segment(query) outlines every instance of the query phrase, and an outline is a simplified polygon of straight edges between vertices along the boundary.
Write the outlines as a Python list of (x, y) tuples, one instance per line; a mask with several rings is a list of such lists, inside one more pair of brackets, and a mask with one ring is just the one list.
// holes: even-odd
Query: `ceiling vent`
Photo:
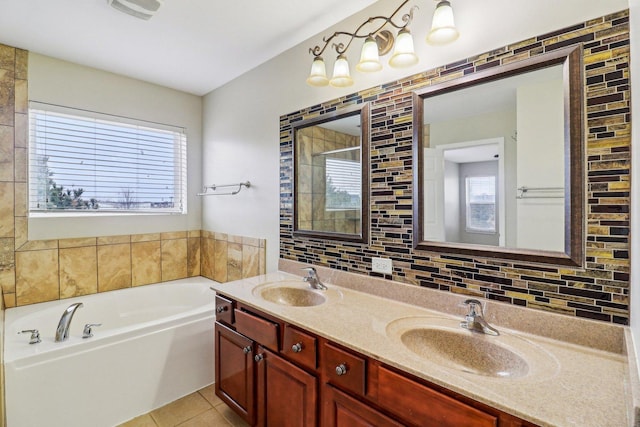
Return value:
[(163, 5), (163, 0), (107, 0), (110, 5), (116, 9), (122, 12), (140, 19), (149, 20), (159, 9)]

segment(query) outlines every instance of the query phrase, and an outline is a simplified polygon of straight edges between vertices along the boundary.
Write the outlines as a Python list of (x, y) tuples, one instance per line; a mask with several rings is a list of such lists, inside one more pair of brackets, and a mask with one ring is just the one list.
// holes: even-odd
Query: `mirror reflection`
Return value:
[(297, 125), (294, 132), (295, 182), (295, 233), (344, 240), (361, 241), (366, 238), (364, 217), (366, 192), (362, 188), (368, 188), (368, 167), (364, 167), (363, 154), (368, 152), (367, 131), (363, 130), (365, 121), (360, 106), (356, 109), (342, 112), (329, 117), (307, 121)]
[(424, 143), (424, 240), (440, 241), (556, 251), (564, 251), (564, 93), (562, 64), (424, 99), (423, 139)]
[(583, 75), (581, 47), (571, 46), (517, 62), (485, 70), (427, 87), (414, 92), (414, 200), (414, 247), (418, 249), (567, 265), (581, 265), (584, 261), (584, 218)]

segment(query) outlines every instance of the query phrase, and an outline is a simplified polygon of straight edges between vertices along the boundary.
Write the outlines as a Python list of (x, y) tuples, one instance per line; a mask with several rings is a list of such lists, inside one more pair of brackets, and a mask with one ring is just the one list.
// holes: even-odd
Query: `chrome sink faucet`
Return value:
[(55, 342), (61, 342), (67, 340), (69, 335), (69, 330), (71, 322), (76, 310), (81, 307), (83, 307), (83, 303), (74, 303), (67, 308), (63, 313), (61, 317), (56, 331)]
[(465, 317), (465, 320), (460, 323), (461, 327), (472, 331), (490, 335), (498, 336), (499, 332), (487, 323), (483, 316), (483, 308), (481, 302), (475, 299), (468, 299), (464, 301), (464, 305), (468, 307), (468, 312)]
[(321, 290), (326, 290), (327, 288), (320, 280), (314, 267), (309, 267), (301, 269), (307, 272), (307, 276), (303, 277), (303, 281), (308, 283), (311, 288)]

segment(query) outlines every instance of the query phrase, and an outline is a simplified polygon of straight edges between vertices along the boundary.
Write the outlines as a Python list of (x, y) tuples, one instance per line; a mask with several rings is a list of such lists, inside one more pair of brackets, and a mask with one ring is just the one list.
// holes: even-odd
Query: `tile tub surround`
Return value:
[[(330, 299), (327, 303), (311, 307), (289, 307), (268, 302), (253, 293), (256, 286), (279, 281), (302, 280), (302, 274), (297, 270), (296, 275), (280, 271), (244, 280), (214, 285), (216, 290), (252, 307), (428, 381), (516, 416), (543, 426), (567, 427), (571, 426), (618, 427), (630, 425), (633, 406), (629, 389), (629, 368), (625, 347), (626, 327), (525, 309), (497, 303), (491, 304), (488, 310), (489, 321), (504, 334), (523, 339), (541, 351), (542, 359), (530, 353), (525, 354), (532, 366), (552, 366), (544, 363), (543, 359), (554, 361), (554, 369), (542, 369), (528, 377), (508, 379), (487, 377), (441, 367), (408, 351), (386, 333), (388, 325), (399, 319), (415, 317), (429, 317), (446, 318), (456, 322), (462, 320), (465, 310), (456, 306), (467, 297), (387, 281), (386, 291), (405, 299), (413, 299), (417, 294), (404, 294), (415, 291), (435, 294), (420, 299), (431, 301), (433, 306), (454, 306), (446, 313), (371, 294), (369, 289), (381, 284), (362, 280), (354, 285), (367, 293), (333, 284), (333, 277), (321, 276), (326, 270), (320, 270), (320, 276), (330, 288), (342, 294), (342, 298)], [(513, 321), (515, 314), (510, 310), (518, 310), (522, 315), (523, 329), (544, 332), (548, 329), (581, 330), (598, 324), (605, 330), (591, 338), (583, 337), (576, 340), (584, 343), (578, 344), (508, 328), (499, 322), (502, 318)], [(338, 277), (352, 283), (353, 275)], [(459, 310), (453, 318), (448, 314), (455, 310)], [(434, 301), (436, 295), (444, 299)]]
[(28, 242), (29, 250), (18, 249), (15, 253), (15, 292), (3, 282), (4, 300), (8, 307), (19, 306), (163, 282), (200, 275), (221, 282), (254, 276), (265, 272), (265, 240), (196, 230), (192, 231), (56, 240), (44, 242)]
[[(282, 116), (280, 120), (281, 173), (280, 258), (371, 275), (371, 257), (392, 258), (394, 265), (393, 279), (415, 285), (505, 302), (519, 306), (619, 324), (629, 324), (629, 195), (630, 147), (629, 34), (628, 11), (622, 11), (502, 47), (397, 81), (375, 87)], [(583, 269), (413, 250), (413, 224), (412, 91), (488, 68), (520, 60), (575, 43), (582, 43), (585, 81), (586, 149), (585, 264)], [(296, 122), (363, 102), (371, 103), (371, 228), (369, 244), (356, 244), (293, 236), (293, 168), (291, 126)]]

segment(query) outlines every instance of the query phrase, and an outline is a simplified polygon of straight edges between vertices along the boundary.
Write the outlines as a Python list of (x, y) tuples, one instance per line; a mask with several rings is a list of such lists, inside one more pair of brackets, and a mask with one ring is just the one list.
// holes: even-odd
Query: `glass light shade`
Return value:
[(327, 77), (325, 64), (323, 58), (319, 56), (316, 56), (312, 64), (310, 74), (306, 81), (309, 85), (316, 86), (325, 86), (329, 84), (329, 80)]
[(373, 72), (378, 71), (382, 69), (382, 65), (379, 60), (378, 45), (373, 37), (367, 37), (364, 44), (362, 48), (360, 62), (356, 66), (357, 70), (361, 72)]
[(340, 54), (335, 61), (333, 75), (329, 82), (332, 86), (337, 87), (345, 87), (350, 86), (354, 83), (350, 75), (349, 64), (345, 56)]
[(427, 36), (427, 43), (434, 45), (443, 45), (454, 41), (459, 37), (459, 33), (455, 26), (453, 12), (450, 2), (446, 0), (442, 0), (438, 4), (434, 13), (432, 23), (431, 29)]
[(395, 68), (409, 67), (418, 63), (419, 59), (415, 53), (413, 39), (411, 33), (405, 28), (400, 30), (396, 38), (393, 54), (389, 61), (389, 65)]

